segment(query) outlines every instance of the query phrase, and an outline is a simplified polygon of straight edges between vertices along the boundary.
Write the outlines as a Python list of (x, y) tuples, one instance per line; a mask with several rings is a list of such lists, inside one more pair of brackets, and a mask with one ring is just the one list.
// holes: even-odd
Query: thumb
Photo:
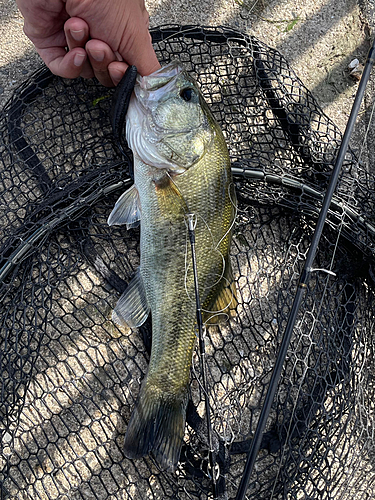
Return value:
[(118, 51), (126, 63), (136, 66), (139, 73), (143, 76), (149, 75), (161, 67), (152, 44), (152, 39), (148, 27), (149, 23), (148, 22), (149, 17), (147, 11), (144, 9), (143, 16), (137, 25), (133, 24), (127, 28), (119, 47)]

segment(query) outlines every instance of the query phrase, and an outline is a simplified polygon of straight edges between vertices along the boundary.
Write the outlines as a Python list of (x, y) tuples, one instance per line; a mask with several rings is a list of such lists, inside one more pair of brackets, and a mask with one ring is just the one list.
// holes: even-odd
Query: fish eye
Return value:
[(187, 102), (190, 101), (191, 101), (193, 93), (192, 89), (190, 88), (185, 88), (180, 91), (180, 95), (183, 100)]

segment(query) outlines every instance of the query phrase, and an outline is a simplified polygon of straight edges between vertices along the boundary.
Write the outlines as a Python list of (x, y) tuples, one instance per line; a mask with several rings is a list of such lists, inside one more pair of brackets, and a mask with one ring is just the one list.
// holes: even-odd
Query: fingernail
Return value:
[(125, 61), (124, 60), (120, 53), (116, 51), (114, 53), (116, 57), (117, 61), (121, 62)]
[(79, 53), (74, 56), (74, 65), (77, 66), (81, 66), (84, 62), (86, 56), (83, 54)]
[(84, 38), (85, 34), (84, 30), (70, 30), (71, 35), (74, 40), (79, 41), (80, 41)]
[(96, 51), (90, 50), (89, 52), (93, 59), (99, 62), (103, 61), (105, 55), (103, 51)]

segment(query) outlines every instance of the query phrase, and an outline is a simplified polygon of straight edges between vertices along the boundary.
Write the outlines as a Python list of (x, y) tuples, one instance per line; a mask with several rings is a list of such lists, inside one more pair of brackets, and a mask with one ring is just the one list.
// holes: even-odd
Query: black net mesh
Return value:
[[(132, 461), (122, 455), (123, 436), (147, 367), (150, 342), (147, 327), (137, 331), (120, 330), (111, 320), (111, 310), (139, 264), (139, 230), (108, 227), (106, 220), (117, 198), (130, 183), (128, 166), (114, 144), (108, 117), (112, 92), (93, 81), (64, 81), (42, 69), (18, 89), (0, 116), (0, 215), (1, 341), (0, 364), (0, 474), (1, 498), (70, 500), (87, 499), (211, 499), (207, 441), (198, 354), (194, 354), (185, 440), (177, 473), (161, 473), (150, 458)], [(231, 255), (239, 299), (236, 316), (224, 325), (208, 327), (206, 334), (208, 388), (220, 498), (234, 498), (243, 472), (247, 450), (255, 429), (293, 297), (341, 137), (339, 130), (323, 112), (280, 54), (254, 38), (226, 29), (169, 26), (152, 30), (157, 56), (163, 64), (177, 57), (196, 78), (225, 135), (232, 161), (239, 204)], [(329, 214), (294, 334), (247, 495), (248, 499), (375, 499), (374, 340), (374, 305), (375, 177), (349, 152)]]

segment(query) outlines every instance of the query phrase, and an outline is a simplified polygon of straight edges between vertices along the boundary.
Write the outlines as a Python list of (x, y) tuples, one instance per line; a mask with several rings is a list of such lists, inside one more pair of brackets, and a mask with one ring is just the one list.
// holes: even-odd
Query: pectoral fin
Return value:
[(108, 223), (110, 226), (115, 225), (121, 225), (126, 224), (128, 229), (132, 227), (136, 227), (139, 223), (141, 216), (140, 203), (138, 190), (134, 184), (128, 190), (123, 193), (117, 201), (108, 219)]
[(118, 301), (115, 308), (112, 313), (112, 320), (116, 323), (122, 326), (128, 325), (131, 328), (135, 328), (141, 326), (146, 320), (150, 311), (146, 296), (144, 285), (139, 269)]
[(178, 214), (185, 214), (189, 212), (186, 202), (178, 187), (169, 173), (159, 175), (154, 180), (155, 189), (158, 199), (158, 203), (161, 213), (165, 218), (174, 217)]

